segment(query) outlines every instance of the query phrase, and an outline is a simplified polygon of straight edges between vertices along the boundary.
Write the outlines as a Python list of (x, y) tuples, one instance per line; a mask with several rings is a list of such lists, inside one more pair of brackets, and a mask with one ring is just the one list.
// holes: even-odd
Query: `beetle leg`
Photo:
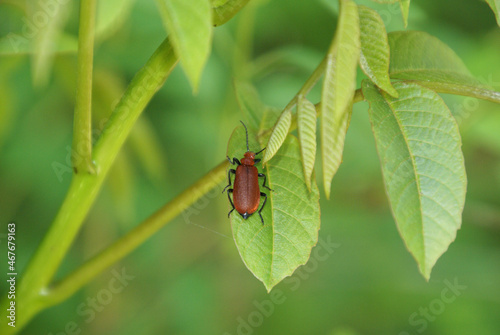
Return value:
[(230, 156), (226, 156), (228, 160), (231, 163), (229, 164), (234, 164), (241, 165), (240, 161), (235, 157), (234, 156), (232, 162), (230, 158), (228, 157)]
[(269, 188), (269, 187), (265, 185), (266, 181), (267, 178), (265, 174), (261, 173), (260, 174), (259, 172), (258, 177), (263, 177), (264, 179), (262, 186), (266, 188), (271, 191), (273, 191), (273, 190)]
[(231, 183), (230, 173), (234, 173), (235, 175), (236, 171), (234, 169), (230, 169), (228, 172), (228, 185), (223, 189), (222, 193), (224, 193), (224, 192), (228, 187), (232, 186)]
[(229, 189), (227, 192), (228, 198), (230, 203), (232, 207), (233, 208), (229, 211), (228, 216), (229, 219), (231, 213), (235, 210), (235, 207), (233, 202), (230, 197), (230, 193), (233, 193), (233, 189)]
[(260, 196), (266, 197), (265, 198), (265, 199), (259, 211), (258, 212), (262, 223), (264, 226), (264, 221), (262, 216), (261, 213), (266, 203), (267, 199), (267, 194), (262, 192), (260, 192)]

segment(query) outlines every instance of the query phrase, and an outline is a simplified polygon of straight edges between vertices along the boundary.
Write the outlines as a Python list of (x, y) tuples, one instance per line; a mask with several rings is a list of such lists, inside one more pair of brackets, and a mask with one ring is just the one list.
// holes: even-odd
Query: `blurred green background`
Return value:
[[(244, 267), (231, 236), (226, 195), (214, 190), (118, 264), (109, 269), (67, 301), (40, 313), (20, 334), (302, 334), (350, 335), (365, 334), (454, 334), (500, 334), (500, 106), (470, 98), (443, 96), (460, 124), (468, 178), (468, 190), (463, 224), (454, 243), (438, 262), (427, 284), (398, 234), (386, 197), (365, 103), (356, 104), (347, 138), (343, 164), (334, 180), (331, 201), (321, 200), (322, 220), (319, 240), (335, 243), (330, 254), (320, 244), (309, 263), (267, 295), (263, 285)], [(266, 104), (283, 108), (321, 60), (334, 33), (338, 8), (334, 0), (296, 1), (278, 0), (254, 1), (225, 26), (215, 29), (212, 54), (205, 69), (198, 94), (194, 95), (181, 68), (177, 67), (144, 112), (114, 166), (75, 243), (56, 277), (60, 278), (111, 243), (225, 159), (226, 141), (242, 116), (235, 99), (233, 79), (252, 80)], [(2, 256), (6, 254), (6, 223), (17, 222), (17, 264), (21, 273), (58, 210), (70, 182), (69, 149), (71, 144), (76, 65), (75, 47), (78, 23), (78, 3), (68, 2), (52, 20), (15, 54), (9, 52), (9, 33), (20, 33), (39, 8), (24, 1), (0, 1), (0, 211)], [(98, 35), (96, 43), (94, 69), (94, 134), (97, 138), (103, 122), (128, 83), (166, 36), (154, 1), (100, 1)], [(489, 7), (482, 1), (421, 0), (412, 2), (408, 29), (427, 31), (452, 47), (475, 75), (500, 91), (500, 30)], [(398, 5), (382, 5), (367, 1), (356, 1), (378, 9), (389, 31), (404, 29)], [(118, 287), (113, 270), (130, 275), (119, 293), (111, 293), (111, 285)], [(311, 93), (311, 101), (318, 102), (319, 89)], [(54, 57), (47, 51), (49, 46), (59, 51)], [(1, 280), (0, 289), (5, 293), (6, 281)], [(460, 287), (454, 291), (448, 287), (456, 282)]]

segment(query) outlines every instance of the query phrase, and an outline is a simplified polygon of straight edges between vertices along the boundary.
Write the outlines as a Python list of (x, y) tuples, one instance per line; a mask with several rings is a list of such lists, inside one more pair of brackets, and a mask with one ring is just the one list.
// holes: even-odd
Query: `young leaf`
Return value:
[[(19, 34), (13, 33), (9, 33), (8, 35), (0, 39), (0, 56), (11, 55), (15, 55), (32, 54), (36, 52), (33, 40), (25, 38)], [(76, 53), (78, 46), (78, 41), (75, 36), (60, 32), (57, 38), (53, 39), (53, 44), (50, 51), (55, 54), (66, 53)]]
[(455, 239), (456, 231), (460, 228), (466, 190), (466, 176), (458, 127), (448, 108), (436, 93), (414, 83), (399, 82), (394, 85), (400, 96), (396, 99), (381, 91), (368, 81), (364, 81), (362, 87), (364, 95), (370, 105), (369, 114), (380, 160), (387, 194), (399, 231), (408, 249), (417, 261), (421, 273), (428, 281), (432, 269), (437, 260), (447, 249), (450, 243)]
[(237, 13), (247, 4), (249, 0), (211, 0), (211, 3), (213, 11), (213, 25), (217, 27), (223, 24), (228, 21)]
[(483, 85), (473, 77), (459, 57), (446, 45), (438, 39), (424, 32), (414, 31), (408, 31), (406, 32), (393, 32), (388, 35), (391, 52), (391, 56), (389, 73), (391, 78), (396, 79), (400, 79), (417, 80), (420, 85), (436, 90), (442, 91), (448, 93), (469, 96), (489, 100), (495, 102), (500, 102), (500, 93), (491, 90)]
[(461, 83), (475, 85), (479, 83), (472, 76), (462, 61), (455, 53), (452, 49), (435, 37), (420, 31), (400, 31), (388, 33), (388, 37), (390, 48), (390, 67), (389, 72), (391, 78), (441, 82), (452, 83)]
[(262, 112), (262, 120), (260, 121), (260, 125), (257, 129), (260, 131), (267, 130), (273, 128), (276, 123), (276, 121), (280, 116), (282, 112), (283, 111), (279, 108), (269, 106), (262, 104), (263, 105)]
[(274, 127), (266, 147), (266, 149), (262, 164), (264, 164), (270, 160), (276, 153), (284, 142), (288, 134), (290, 128), (291, 122), (291, 111), (287, 109), (280, 117)]
[(390, 54), (387, 33), (382, 19), (376, 11), (366, 6), (358, 6), (358, 10), (360, 23), (360, 41), (361, 49), (359, 62), (362, 69), (372, 82), (373, 82), (380, 88), (393, 96), (397, 97), (397, 93), (391, 84), (389, 76), (389, 66)]
[(349, 0), (341, 0), (340, 14), (336, 34), (327, 56), (327, 63), (323, 85), (321, 107), (321, 132), (322, 150), (323, 178), (326, 195), (329, 199), (332, 178), (340, 165), (347, 120), (348, 106), (353, 98), (356, 81), (356, 67), (358, 62), (360, 50), (359, 31), (359, 19), (357, 5)]
[(401, 11), (404, 23), (405, 29), (407, 26), (408, 22), (409, 10), (410, 4), (410, 0), (399, 0), (400, 4)]
[[(47, 22), (36, 27), (36, 33), (33, 38), (33, 46), (34, 52), (31, 58), (32, 62), (32, 72), (34, 85), (39, 86), (44, 86), (48, 84), (54, 60), (54, 40), (60, 40), (60, 35), (67, 20), (68, 16), (67, 14), (71, 8), (70, 4), (67, 6), (55, 5), (52, 9), (49, 20)], [(39, 13), (45, 13), (45, 5), (41, 2), (27, 2), (27, 17), (34, 17)]]
[(107, 0), (105, 1), (98, 1), (97, 4), (95, 33), (97, 38), (102, 40), (110, 36), (120, 29), (129, 16), (133, 4), (133, 0)]
[[(255, 87), (251, 84), (247, 82), (241, 81), (234, 81), (234, 87), (237, 101), (239, 106), (245, 117), (245, 120), (249, 120), (247, 125), (254, 129), (260, 129), (260, 122), (263, 118), (264, 110), (265, 112), (266, 107), (261, 101), (258, 93)], [(275, 120), (273, 120), (274, 125)]]
[(209, 0), (156, 0), (165, 26), (170, 34), (170, 39), (173, 45), (175, 51), (194, 91), (196, 91), (198, 86), (202, 71), (210, 53), (212, 36), (212, 12)]
[(315, 106), (303, 96), (298, 96), (297, 113), (297, 124), (302, 160), (305, 181), (309, 190), (311, 190), (311, 178), (314, 166), (316, 155), (316, 121), (317, 115)]
[(500, 27), (500, 0), (486, 0), (486, 1), (489, 5), (493, 11), (495, 15), (497, 22), (497, 23)]
[[(233, 237), (241, 257), (248, 269), (260, 280), (264, 283), (265, 287), (269, 291), (284, 278), (291, 275), (297, 267), (306, 263), (310, 256), (312, 247), (317, 243), (320, 224), (319, 197), (319, 192), (314, 178), (309, 192), (304, 181), (298, 141), (294, 136), (288, 135), (285, 141), (274, 157), (262, 171), (260, 162), (257, 166), (260, 171), (267, 175), (267, 183), (273, 192), (261, 187), (261, 191), (267, 193), (267, 201), (262, 213), (264, 221), (263, 226), (257, 212), (245, 220), (235, 210), (231, 215), (231, 222)], [(246, 150), (245, 137), (245, 129), (241, 126), (236, 128), (229, 142), (227, 154), (231, 157), (241, 157)], [(250, 148), (261, 147), (251, 131), (249, 135)], [(260, 207), (265, 198), (261, 197)]]

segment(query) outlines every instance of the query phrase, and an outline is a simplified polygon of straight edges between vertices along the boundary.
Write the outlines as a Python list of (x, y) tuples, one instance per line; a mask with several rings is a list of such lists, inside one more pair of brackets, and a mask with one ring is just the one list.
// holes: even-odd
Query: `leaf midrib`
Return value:
[[(271, 214), (272, 242), (271, 259), (270, 269), (268, 282), (267, 284), (272, 284), (272, 279), (273, 267), (275, 255), (275, 246), (276, 242), (275, 235), (275, 220), (274, 211), (272, 211)], [(273, 180), (272, 176), (269, 172), (270, 166), (269, 164), (266, 164), (266, 170), (269, 181), (268, 181), (270, 190), (271, 189), (273, 189), (272, 184), (273, 186)], [(270, 203), (272, 207), (273, 208), (274, 208), (273, 203), (274, 205), (274, 196), (272, 191), (269, 192)], [(278, 156), (282, 156), (277, 153), (276, 152), (275, 157), (276, 159)], [(264, 283), (266, 287), (267, 290), (267, 287), (266, 283)], [(273, 287), (272, 285), (271, 288)]]
[(418, 193), (419, 204), (420, 220), (422, 235), (422, 247), (424, 252), (423, 256), (423, 260), (421, 260), (421, 265), (425, 272), (426, 266), (426, 249), (425, 240), (423, 219), (424, 215), (423, 216), (422, 196), (420, 183), (420, 179), (418, 178), (418, 174), (416, 170), (416, 162), (414, 156), (410, 150), (409, 141), (406, 136), (403, 130), (404, 128), (397, 116), (395, 110), (390, 102), (384, 97), (384, 93), (380, 92), (383, 98), (386, 102), (394, 117), (398, 125), (400, 131), (405, 142), (408, 153), (412, 162), (412, 169), (415, 175), (415, 183), (417, 187)]
[[(272, 211), (271, 216), (271, 224), (273, 240), (272, 241), (271, 260), (269, 276), (269, 285), (274, 286), (273, 273), (275, 255), (276, 235), (280, 235), (280, 233), (275, 232), (275, 226), (274, 224), (275, 220), (274, 211)], [(272, 176), (269, 172), (271, 165), (266, 163), (266, 170), (268, 178), (269, 186), (272, 189), (274, 189), (272, 180), (273, 180)], [(295, 219), (310, 239), (310, 243), (314, 243), (314, 239), (304, 225), (299, 221), (301, 220)], [(295, 160), (298, 158), (277, 153), (273, 158), (283, 157)], [(268, 197), (270, 198), (271, 204), (275, 203), (274, 202), (273, 197), (275, 196), (271, 190)], [(292, 171), (286, 171), (288, 172), (300, 179), (300, 177)], [(281, 209), (280, 211), (291, 216), (291, 214)], [(275, 184), (281, 188), (287, 188), (283, 185)], [(273, 168), (282, 168), (278, 166), (273, 166)], [(289, 242), (295, 246), (291, 241)], [(298, 199), (300, 197), (297, 195)], [(284, 260), (288, 263), (286, 259)]]
[(408, 69), (394, 70), (389, 69), (389, 74), (391, 75), (404, 73), (415, 72), (425, 72), (438, 73), (455, 74), (475, 80), (475, 78), (468, 74), (459, 72), (451, 69), (429, 68), (406, 68)]

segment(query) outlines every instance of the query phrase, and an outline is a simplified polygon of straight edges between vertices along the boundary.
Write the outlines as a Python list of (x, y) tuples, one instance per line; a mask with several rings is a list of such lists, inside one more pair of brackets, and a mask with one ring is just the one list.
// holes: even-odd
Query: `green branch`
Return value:
[[(96, 175), (78, 173), (74, 176), (69, 189), (61, 207), (53, 223), (26, 269), (20, 282), (17, 297), (17, 311), (18, 319), (16, 328), (7, 326), (5, 322), (0, 324), (0, 334), (11, 334), (20, 329), (39, 311), (45, 308), (44, 300), (47, 293), (47, 287), (72, 243), (97, 194), (114, 160), (139, 116), (153, 96), (163, 84), (178, 61), (167, 38), (159, 47), (144, 66), (136, 75), (128, 87), (121, 100), (113, 112), (94, 149), (94, 158), (96, 169)], [(7, 308), (8, 300), (5, 299), (1, 308)]]
[[(283, 113), (294, 108), (296, 106), (299, 96), (306, 96), (316, 84), (324, 73), (327, 61), (327, 57), (325, 57), (306, 81), (301, 88), (297, 93), (291, 100), (287, 105), (282, 112)], [(361, 89), (357, 89), (354, 94), (353, 99), (353, 104), (359, 102), (364, 101), (363, 93), (362, 93)], [(297, 116), (295, 113), (292, 117), (292, 121), (288, 132), (291, 132), (297, 128)], [(259, 136), (266, 137), (271, 131), (272, 133), (273, 128), (263, 130)], [(315, 105), (317, 111), (321, 110), (320, 109), (321, 101)]]
[[(107, 123), (105, 128), (94, 149), (95, 174), (79, 173), (74, 175), (69, 189), (58, 213), (39, 247), (27, 266), (22, 276), (16, 298), (17, 323), (15, 328), (8, 326), (6, 322), (0, 323), (0, 334), (7, 335), (21, 330), (35, 314), (52, 304), (70, 295), (105, 268), (131, 251), (177, 214), (198, 197), (189, 190), (183, 193), (141, 225), (71, 274), (51, 291), (48, 287), (53, 277), (74, 239), (99, 191), (108, 172), (137, 119), (153, 96), (161, 87), (178, 61), (170, 43), (167, 38), (132, 80)], [(85, 152), (91, 164), (90, 136), (86, 136), (90, 134), (90, 108), (92, 75), (92, 48), (81, 58), (79, 52), (79, 69), (83, 74), (78, 76), (77, 105), (75, 109), (75, 137), (73, 149), (73, 154)], [(81, 21), (81, 33), (79, 42), (82, 52), (89, 43), (93, 46), (93, 23), (89, 16), (95, 15), (95, 0), (89, 1), (82, 0)], [(229, 0), (213, 10), (219, 15), (214, 21), (215, 25), (224, 23), (246, 4), (249, 0)], [(224, 165), (220, 165), (211, 176), (212, 181), (204, 178), (193, 186), (203, 189), (211, 188)], [(9, 301), (5, 296), (0, 306), (4, 311), (9, 307)], [(82, 151), (78, 143), (88, 146)], [(87, 171), (91, 171), (92, 165), (87, 165)], [(131, 237), (134, 234), (139, 234), (138, 238)]]
[(94, 33), (96, 6), (96, 0), (82, 0), (80, 4), (80, 15), (77, 66), (77, 79), (76, 98), (74, 116), (74, 125), (72, 149), (72, 163), (75, 173), (95, 173), (92, 160), (91, 121), (92, 80), (93, 60)]
[(225, 180), (228, 162), (224, 161), (186, 190), (169, 202), (143, 222), (111, 245), (106, 249), (88, 261), (70, 274), (48, 291), (42, 300), (45, 307), (53, 305), (66, 299), (108, 267), (126, 256), (174, 218), (215, 187)]
[[(322, 61), (317, 67), (301, 88), (294, 97), (288, 104), (285, 108), (284, 111), (293, 109), (296, 106), (299, 96), (306, 96), (316, 84), (324, 73), (328, 59), (325, 57)], [(296, 121), (296, 116), (295, 116), (292, 123)]]
[[(299, 96), (306, 96), (316, 84), (322, 76), (326, 66), (327, 61), (327, 57), (325, 57), (295, 95), (285, 107), (281, 113), (282, 114), (288, 111), (290, 111), (296, 106)], [(295, 113), (292, 117), (291, 125), (289, 131), (290, 132), (297, 128), (297, 116)], [(261, 131), (259, 137), (265, 138), (268, 134), (272, 132), (273, 128), (272, 128)]]

